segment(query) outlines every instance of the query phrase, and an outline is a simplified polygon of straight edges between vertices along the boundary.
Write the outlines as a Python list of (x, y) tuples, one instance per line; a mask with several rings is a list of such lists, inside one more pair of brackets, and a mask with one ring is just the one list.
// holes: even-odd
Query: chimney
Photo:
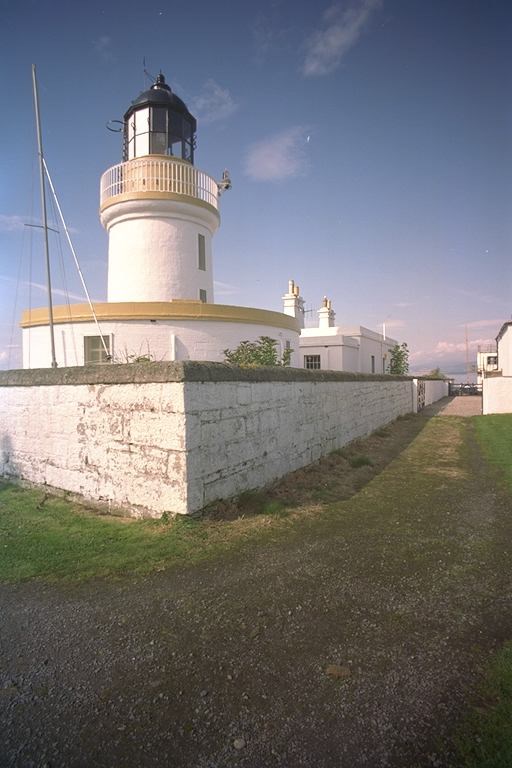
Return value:
[(322, 305), (318, 312), (319, 324), (319, 328), (334, 327), (335, 321), (335, 313), (332, 307), (331, 300), (326, 297), (324, 297), (322, 301)]
[(304, 300), (300, 295), (300, 290), (298, 285), (293, 280), (289, 280), (288, 287), (288, 293), (284, 294), (282, 298), (283, 302), (283, 313), (296, 318), (299, 322), (300, 328), (304, 328)]

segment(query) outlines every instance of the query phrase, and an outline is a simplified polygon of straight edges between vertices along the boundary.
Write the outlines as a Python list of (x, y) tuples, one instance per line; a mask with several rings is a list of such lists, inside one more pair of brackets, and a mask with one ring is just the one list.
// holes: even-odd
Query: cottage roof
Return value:
[(496, 338), (496, 340), (498, 343), (505, 333), (508, 327), (512, 325), (512, 321), (506, 321), (502, 326)]

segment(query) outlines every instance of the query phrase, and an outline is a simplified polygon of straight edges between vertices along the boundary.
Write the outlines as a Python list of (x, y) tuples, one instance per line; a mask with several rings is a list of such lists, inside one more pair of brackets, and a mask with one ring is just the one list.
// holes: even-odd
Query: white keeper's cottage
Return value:
[[(264, 335), (277, 339), (280, 349), (293, 348), (291, 365), (299, 365), (299, 321), (289, 314), (245, 307), (215, 304), (212, 239), (220, 223), (219, 199), (222, 192), (231, 185), (226, 171), (219, 182), (195, 166), (196, 120), (160, 74), (152, 86), (133, 101), (124, 116), (123, 162), (108, 169), (101, 178), (100, 219), (108, 234), (108, 282), (107, 303), (53, 306), (53, 318), (57, 366), (73, 366), (148, 357), (155, 361), (194, 360), (223, 361), (225, 349), (236, 347), (241, 340), (255, 340)], [(47, 307), (25, 311), (22, 318), (24, 368), (51, 367), (50, 316)]]
[(318, 326), (306, 327), (305, 320), (305, 302), (295, 281), (290, 279), (287, 293), (283, 295), (283, 311), (296, 319), (301, 329), (299, 341), (299, 366), (312, 370), (333, 370), (360, 373), (383, 374), (388, 372), (392, 350), (398, 343), (395, 339), (361, 326), (338, 326), (335, 321), (335, 313), (330, 299), (324, 297), (318, 313)]
[(492, 357), (492, 369), (483, 369), (482, 374), (483, 415), (498, 413), (512, 413), (512, 321), (505, 321), (502, 326), (496, 338), (496, 350)]

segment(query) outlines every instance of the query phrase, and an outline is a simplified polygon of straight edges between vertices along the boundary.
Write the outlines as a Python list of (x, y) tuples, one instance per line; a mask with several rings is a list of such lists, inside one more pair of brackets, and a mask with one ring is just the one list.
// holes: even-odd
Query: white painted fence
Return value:
[(100, 201), (102, 207), (110, 202), (116, 202), (110, 199), (120, 195), (146, 193), (169, 193), (191, 197), (206, 202), (218, 210), (218, 201), (219, 195), (217, 182), (207, 174), (186, 162), (170, 157), (152, 157), (148, 156), (118, 164), (110, 168), (102, 175), (100, 185)]

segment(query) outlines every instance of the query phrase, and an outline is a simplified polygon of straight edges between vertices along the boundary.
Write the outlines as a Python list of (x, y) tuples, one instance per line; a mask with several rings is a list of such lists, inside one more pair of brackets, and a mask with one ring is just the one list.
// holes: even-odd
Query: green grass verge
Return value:
[(348, 462), (352, 468), (357, 468), (365, 466), (372, 466), (373, 462), (371, 458), (365, 455), (357, 455), (348, 458)]
[(484, 455), (487, 461), (498, 469), (512, 493), (512, 414), (495, 414), (497, 415), (478, 416), (474, 418), (478, 439)]
[(226, 550), (232, 547), (238, 537), (234, 533), (236, 521), (223, 527), (212, 523), (206, 524), (194, 519), (179, 517), (167, 523), (153, 520), (130, 520), (113, 517), (100, 516), (65, 498), (50, 495), (39, 489), (29, 489), (5, 482), (0, 482), (0, 581), (21, 581), (33, 578), (77, 580), (97, 576), (132, 573), (145, 573), (166, 567), (170, 564), (196, 562), (221, 549)]
[(508, 643), (495, 657), (490, 667), (485, 681), (480, 692), (482, 698), (465, 723), (457, 740), (459, 759), (458, 765), (462, 768), (510, 768), (512, 764), (512, 643)]
[[(392, 530), (398, 513), (403, 513), (402, 533), (410, 524), (410, 499), (415, 496), (417, 509), (425, 505), (429, 512), (438, 482), (442, 500), (446, 495), (446, 477), (463, 482), (464, 473), (460, 467), (463, 425), (469, 426), (468, 420), (432, 419), (417, 440), (397, 460), (396, 471), (385, 470), (360, 492), (346, 502), (339, 501), (331, 492), (324, 496), (322, 474), (317, 479), (312, 499), (322, 502), (322, 509), (310, 509), (310, 503), (289, 505), (285, 499), (272, 499), (258, 491), (244, 493), (234, 519), (193, 519), (180, 517), (170, 520), (124, 520), (113, 517), (102, 517), (63, 497), (51, 496), (43, 489), (28, 489), (6, 482), (0, 482), (0, 581), (19, 581), (34, 578), (75, 580), (99, 576), (132, 573), (146, 573), (179, 564), (192, 564), (221, 553), (240, 549), (248, 540), (262, 542), (270, 538), (291, 536), (313, 526), (318, 535), (324, 527), (331, 534), (333, 525), (357, 527), (375, 526)], [(355, 466), (370, 464), (371, 458), (359, 453), (355, 458)], [(419, 544), (420, 535), (414, 526), (413, 548)], [(397, 499), (409, 499), (406, 505), (397, 504)], [(404, 547), (410, 554), (410, 542), (405, 540)], [(496, 437), (497, 430), (491, 430), (491, 436)]]
[[(178, 565), (190, 564), (231, 551), (239, 551), (247, 542), (283, 539), (288, 543), (293, 535), (331, 535), (335, 525), (356, 527), (369, 525), (394, 529), (396, 514), (396, 499), (403, 497), (402, 484), (414, 478), (414, 488), (406, 493), (416, 493), (422, 498), (431, 498), (433, 478), (417, 471), (412, 475), (408, 460), (404, 458), (404, 476), (384, 473), (373, 491), (357, 494), (345, 503), (323, 488), (324, 476), (320, 472), (311, 498), (323, 507), (311, 507), (311, 502), (288, 504), (286, 499), (271, 499), (263, 491), (248, 491), (240, 497), (235, 517), (220, 519), (207, 516), (203, 519), (180, 517), (169, 520), (129, 520), (98, 515), (68, 498), (50, 495), (44, 488), (28, 489), (0, 480), (0, 581), (22, 581), (34, 578), (50, 580), (80, 580), (88, 578), (151, 572)], [(427, 437), (431, 430), (426, 428), (418, 455), (419, 465), (434, 462), (439, 456), (439, 437)], [(455, 420), (437, 422), (436, 433), (460, 429)], [(371, 465), (372, 459), (365, 454), (356, 454), (353, 467)], [(451, 454), (447, 461), (457, 463), (457, 457)], [(333, 468), (327, 467), (324, 471), (330, 473)]]
[[(493, 659), (480, 693), (480, 701), (472, 710), (462, 728), (457, 744), (461, 768), (509, 768), (512, 764), (512, 643), (508, 643)], [(509, 492), (512, 492), (512, 414), (498, 414), (473, 417), (477, 438), (486, 461), (497, 470), (498, 474), (503, 480)]]

